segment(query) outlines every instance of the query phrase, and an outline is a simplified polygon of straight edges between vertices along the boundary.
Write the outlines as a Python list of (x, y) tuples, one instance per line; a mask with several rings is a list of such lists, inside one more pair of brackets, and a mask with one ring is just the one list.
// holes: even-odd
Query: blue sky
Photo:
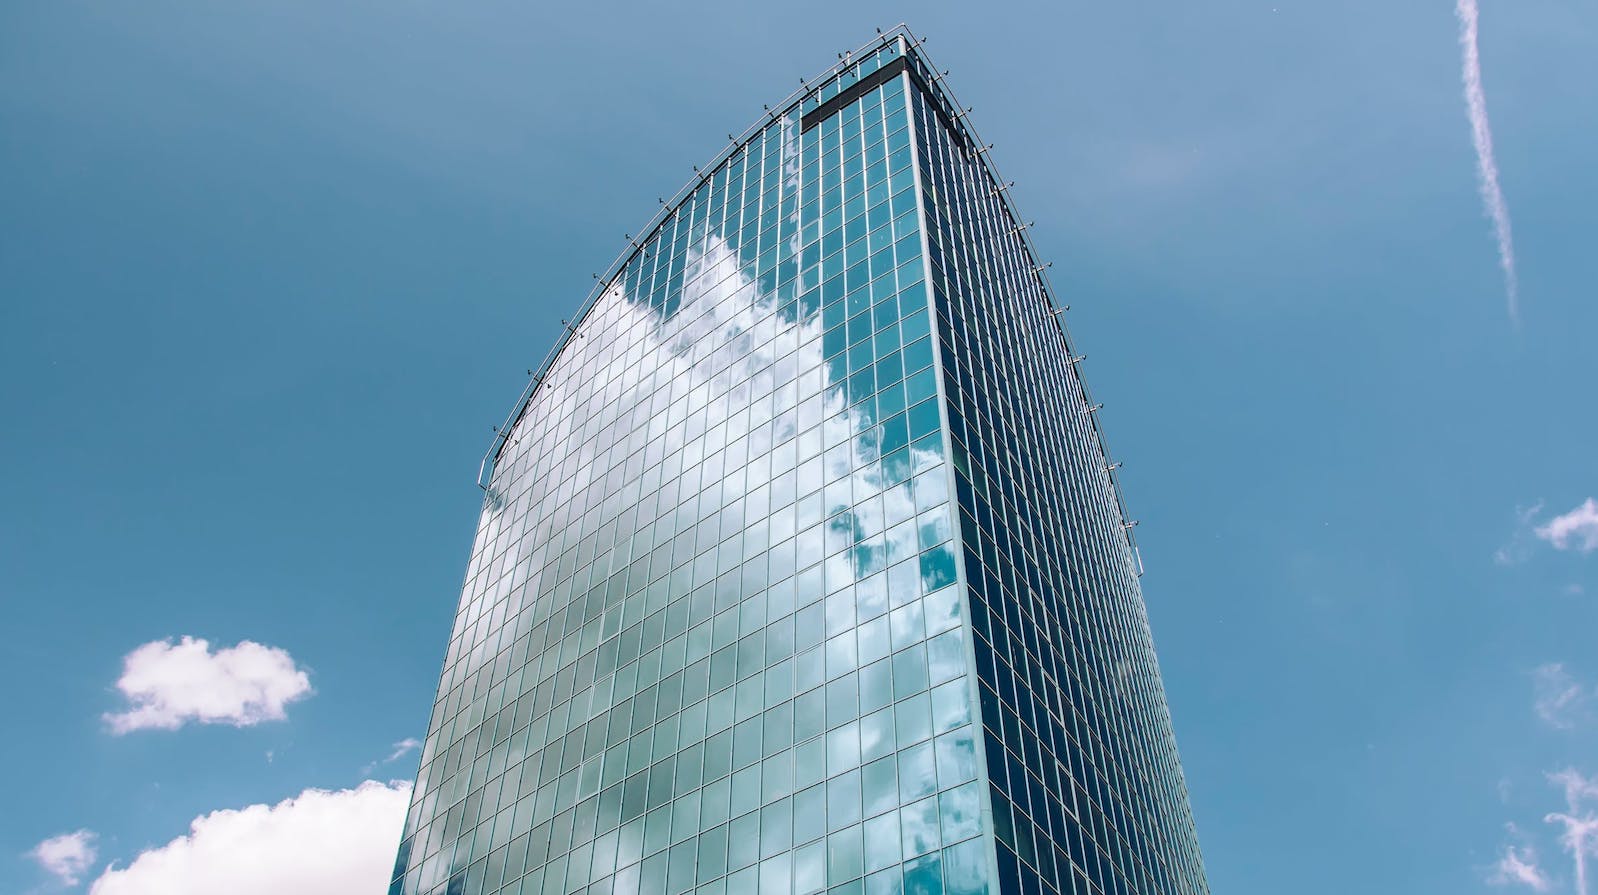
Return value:
[[(1222, 1), (1206, 4), (903, 5), (868, 3), (674, 5), (13, 3), (0, 12), (0, 552), (9, 811), (0, 812), (0, 891), (156, 892), (163, 871), (224, 886), (215, 845), (230, 831), (290, 855), (329, 841), (386, 866), (388, 829), (417, 756), (395, 745), (423, 733), (478, 509), (477, 464), (497, 424), (599, 271), (657, 206), (761, 110), (880, 27), (909, 18), (995, 152), (1066, 302), (1139, 528), (1147, 599), (1212, 886), (1217, 893), (1579, 891), (1576, 862), (1560, 834), (1587, 829), (1598, 771), (1598, 525), (1577, 512), (1598, 490), (1593, 345), (1598, 329), (1598, 9), (1580, 0), (1480, 0), (1484, 88), (1518, 264), (1521, 322), (1511, 321), (1491, 223), (1482, 214), (1453, 3)], [(373, 872), (365, 865), (318, 872), (328, 891), (352, 891)]]

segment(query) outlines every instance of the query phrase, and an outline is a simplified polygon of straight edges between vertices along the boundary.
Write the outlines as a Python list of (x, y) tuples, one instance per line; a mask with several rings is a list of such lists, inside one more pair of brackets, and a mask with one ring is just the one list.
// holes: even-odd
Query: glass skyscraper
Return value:
[(1137, 555), (1072, 346), (1007, 190), (911, 35), (899, 28), (854, 53), (765, 116), (693, 179), (605, 274), (499, 434), (480, 479), (487, 492), (390, 890), (393, 895), (811, 895), (1208, 892), (1139, 586)]

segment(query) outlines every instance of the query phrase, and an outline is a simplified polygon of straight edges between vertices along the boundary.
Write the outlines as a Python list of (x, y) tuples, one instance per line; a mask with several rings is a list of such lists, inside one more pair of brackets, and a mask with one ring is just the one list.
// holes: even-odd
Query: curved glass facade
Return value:
[(708, 167), (612, 271), (499, 441), (391, 887), (393, 895), (679, 895), (1206, 891), (1127, 536), (1062, 332), (994, 184), (906, 35), (896, 31), (846, 60)]

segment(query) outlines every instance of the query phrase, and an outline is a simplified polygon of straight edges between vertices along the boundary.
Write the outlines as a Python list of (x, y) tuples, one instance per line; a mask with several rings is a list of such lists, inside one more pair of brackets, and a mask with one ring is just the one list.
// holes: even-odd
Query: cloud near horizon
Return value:
[(142, 852), (125, 868), (110, 867), (93, 882), (88, 895), (278, 895), (284, 891), (301, 895), (354, 895), (386, 892), (412, 790), (408, 781), (385, 783), (369, 780), (352, 789), (334, 791), (310, 789), (274, 805), (256, 804), (240, 809), (215, 811), (192, 820), (188, 834)]
[(188, 723), (223, 724), (242, 727), (285, 718), (285, 706), (312, 693), (308, 676), (285, 650), (248, 641), (213, 652), (207, 640), (185, 636), (176, 644), (169, 640), (146, 643), (125, 656), (123, 673), (115, 685), (130, 703), (127, 710), (103, 716), (113, 733), (119, 735), (142, 729), (177, 729)]
[(44, 840), (28, 853), (42, 868), (56, 878), (63, 886), (75, 886), (81, 877), (95, 862), (98, 853), (95, 844), (97, 837), (92, 831), (81, 829), (74, 832), (60, 835)]

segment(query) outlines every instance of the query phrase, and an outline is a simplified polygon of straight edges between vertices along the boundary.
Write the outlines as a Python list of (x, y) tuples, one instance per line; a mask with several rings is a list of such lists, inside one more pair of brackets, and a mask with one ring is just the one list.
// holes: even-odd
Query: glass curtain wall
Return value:
[(986, 891), (992, 852), (984, 835), (968, 633), (964, 620), (914, 166), (907, 78), (901, 72), (862, 91), (850, 89), (904, 55), (904, 41), (892, 37), (753, 135), (702, 177), (607, 283), (539, 383), (496, 457), (390, 891), (407, 895), (446, 893), (872, 893)]
[[(934, 88), (910, 93), (918, 140), (930, 269), (962, 540), (962, 578), (968, 589), (1000, 887), (1004, 893), (1207, 893), (1194, 828), (1139, 584), (1140, 569), (1095, 417), (1065, 331), (1040, 277), (1041, 268), (982, 153), (946, 96)], [(936, 73), (912, 54), (913, 84), (933, 82)]]
[(1124, 519), (1069, 346), (997, 182), (913, 40), (899, 29), (846, 59), (736, 142), (691, 182), (603, 280), (495, 446), (480, 518), (390, 889), (391, 895), (815, 895), (976, 895), (980, 893), (1200, 893), (1206, 890)]

